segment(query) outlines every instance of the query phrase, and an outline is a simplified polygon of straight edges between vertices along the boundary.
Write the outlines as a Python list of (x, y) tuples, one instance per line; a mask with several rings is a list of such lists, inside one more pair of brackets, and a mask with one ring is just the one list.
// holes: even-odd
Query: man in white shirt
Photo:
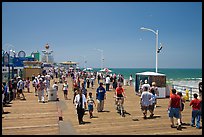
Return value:
[(109, 91), (110, 81), (110, 76), (108, 74), (105, 81), (106, 85), (106, 91)]
[(140, 101), (142, 111), (144, 116), (144, 119), (146, 119), (147, 111), (149, 108), (151, 96), (151, 93), (149, 93), (148, 88), (149, 87), (144, 87), (144, 92), (143, 90), (142, 94), (140, 98), (141, 98), (141, 103)]
[(82, 92), (80, 88), (77, 89), (78, 93), (77, 95), (76, 95), (74, 100), (77, 111), (79, 124), (84, 124), (83, 119), (84, 114), (86, 106), (86, 98), (84, 94), (82, 94)]
[(151, 90), (150, 89), (150, 85), (146, 79), (145, 82), (142, 86), (142, 90), (144, 91), (144, 87), (147, 87), (147, 91)]

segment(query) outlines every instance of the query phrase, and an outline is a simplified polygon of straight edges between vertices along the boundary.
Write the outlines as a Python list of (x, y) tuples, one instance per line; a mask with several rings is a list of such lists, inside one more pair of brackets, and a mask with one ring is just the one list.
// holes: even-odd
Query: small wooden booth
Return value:
[(38, 61), (23, 61), (24, 65), (23, 77), (25, 80), (28, 76), (30, 80), (33, 74), (36, 76), (40, 73), (41, 75), (42, 71), (42, 62)]
[(159, 94), (158, 98), (165, 98), (169, 95), (168, 94), (166, 91), (166, 75), (164, 74), (152, 72), (144, 72), (140, 73), (136, 73), (135, 84), (135, 90), (136, 94), (139, 94), (140, 86), (141, 86), (141, 82), (145, 83), (144, 82), (146, 79), (150, 85), (151, 87), (152, 82), (156, 82), (156, 86), (158, 87)]
[(60, 64), (62, 68), (63, 66), (66, 70), (67, 69), (73, 68), (75, 70), (77, 66), (78, 63), (76, 62), (69, 61), (65, 62), (61, 62)]

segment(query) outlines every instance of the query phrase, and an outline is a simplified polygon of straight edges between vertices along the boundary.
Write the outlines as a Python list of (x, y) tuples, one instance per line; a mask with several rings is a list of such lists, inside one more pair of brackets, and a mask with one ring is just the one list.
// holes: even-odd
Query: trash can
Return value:
[(50, 89), (48, 89), (48, 101), (57, 101), (57, 90), (52, 88)]

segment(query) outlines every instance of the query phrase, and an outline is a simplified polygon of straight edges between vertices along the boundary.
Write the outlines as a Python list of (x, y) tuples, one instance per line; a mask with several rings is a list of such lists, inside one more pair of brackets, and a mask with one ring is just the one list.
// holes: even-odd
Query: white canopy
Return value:
[(154, 72), (143, 72), (141, 73), (136, 73), (136, 75), (142, 75), (155, 76), (165, 76), (165, 74), (158, 73)]
[(83, 69), (83, 71), (92, 71), (94, 69), (92, 68), (87, 68)]
[(111, 72), (113, 71), (107, 68), (105, 68), (99, 71), (104, 72)]

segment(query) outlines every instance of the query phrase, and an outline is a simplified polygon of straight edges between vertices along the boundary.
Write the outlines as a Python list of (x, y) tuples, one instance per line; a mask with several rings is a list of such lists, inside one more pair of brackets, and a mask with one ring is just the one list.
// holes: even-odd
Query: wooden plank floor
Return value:
[[(114, 104), (114, 99), (113, 97), (114, 91), (107, 91), (107, 97), (105, 101), (105, 112), (97, 112), (95, 107), (93, 112), (94, 118), (90, 119), (87, 110), (84, 117), (85, 125), (79, 125), (78, 122), (75, 108), (72, 102), (73, 95), (71, 90), (71, 86), (69, 86), (69, 94), (68, 96), (69, 100), (63, 100), (63, 94), (59, 94), (60, 98), (63, 103), (63, 107), (62, 111), (63, 115), (63, 121), (70, 121), (75, 130), (77, 135), (78, 134), (103, 135), (111, 134), (112, 135), (120, 134), (137, 135), (168, 134), (191, 135), (195, 134), (200, 135), (202, 134), (202, 129), (196, 129), (188, 125), (191, 119), (191, 107), (189, 106), (189, 102), (186, 102), (185, 107), (183, 114), (183, 122), (187, 124), (183, 126), (182, 131), (175, 129), (170, 128), (170, 121), (168, 117), (167, 111), (167, 107), (169, 99), (158, 99), (158, 106), (155, 110), (155, 114), (153, 119), (143, 119), (143, 115), (140, 108), (139, 101), (139, 96), (135, 95), (134, 88), (129, 86), (123, 86), (125, 89), (127, 97), (125, 101), (124, 107), (127, 112), (126, 117), (122, 117), (116, 112)], [(94, 89), (90, 88), (89, 87), (88, 92), (92, 92), (95, 99), (96, 88), (99, 86), (95, 83)], [(71, 85), (70, 79), (68, 79), (69, 84)], [(148, 114), (149, 117), (149, 111)]]
[(9, 107), (4, 107), (4, 111), (8, 113), (2, 115), (2, 134), (5, 135), (46, 135), (55, 134), (55, 135), (59, 134), (59, 130), (58, 117), (56, 102), (52, 102), (40, 103), (38, 101), (38, 97), (34, 95), (34, 90), (31, 86), (31, 92), (33, 93), (29, 93), (25, 92), (26, 100), (21, 100), (17, 99), (12, 101), (9, 105)]
[[(71, 83), (70, 78), (68, 78), (69, 87), (68, 96), (69, 100), (64, 100), (62, 88), (62, 84), (59, 84), (59, 93), (60, 102), (50, 102), (43, 104), (37, 102), (37, 97), (35, 97), (33, 93), (25, 93), (27, 99), (26, 101), (16, 100), (12, 102), (11, 107), (4, 107), (5, 112), (11, 112), (7, 114), (3, 114), (2, 119), (2, 134), (6, 135), (8, 134), (12, 134), (16, 135), (21, 134), (43, 135), (52, 134), (61, 134), (62, 129), (59, 129), (63, 127), (65, 128), (64, 134), (75, 134), (98, 135), (154, 135), (202, 135), (202, 129), (197, 129), (188, 125), (191, 119), (191, 107), (189, 106), (189, 102), (185, 102), (185, 109), (183, 113), (183, 122), (187, 124), (183, 126), (182, 131), (170, 128), (170, 122), (168, 117), (167, 110), (168, 99), (158, 99), (158, 103), (155, 112), (154, 118), (150, 119), (144, 119), (140, 108), (139, 101), (139, 96), (135, 95), (134, 88), (129, 86), (123, 86), (125, 89), (127, 97), (124, 105), (126, 112), (126, 117), (122, 117), (116, 112), (114, 104), (114, 99), (113, 97), (114, 91), (107, 91), (107, 97), (105, 101), (105, 112), (98, 113), (95, 107), (93, 114), (95, 118), (90, 119), (89, 115), (87, 110), (84, 117), (85, 125), (79, 125), (78, 123), (77, 116), (74, 104), (72, 103), (73, 95)], [(95, 99), (95, 91), (99, 84), (95, 83), (94, 88), (89, 88), (87, 92), (92, 92)], [(59, 122), (58, 111), (57, 106), (62, 110), (62, 114), (63, 120)], [(68, 129), (66, 129), (65, 123), (69, 123)], [(59, 126), (60, 122), (63, 125)], [(33, 89), (30, 90), (33, 92)], [(148, 114), (149, 117), (149, 111)]]

